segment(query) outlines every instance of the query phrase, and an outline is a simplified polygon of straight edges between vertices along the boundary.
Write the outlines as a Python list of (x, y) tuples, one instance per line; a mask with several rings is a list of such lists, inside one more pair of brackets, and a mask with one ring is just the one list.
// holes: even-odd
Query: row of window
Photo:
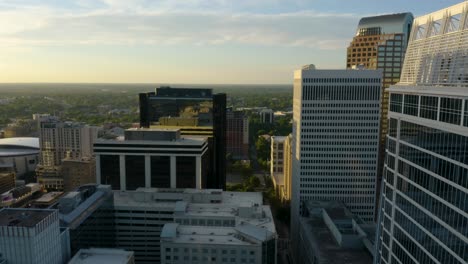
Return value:
[(381, 83), (381, 79), (379, 78), (303, 78), (303, 83)]
[(458, 98), (452, 98), (428, 96), (411, 95), (407, 94), (404, 95), (391, 93), (390, 111), (419, 117), (438, 121), (457, 125), (461, 125), (462, 112), (464, 111), (464, 117), (463, 125), (468, 127), (468, 104), (465, 100), (465, 106), (462, 110), (463, 100)]
[(335, 85), (304, 85), (302, 91), (302, 100), (336, 100), (357, 101), (380, 100), (381, 86), (379, 85), (341, 85), (339, 86)]

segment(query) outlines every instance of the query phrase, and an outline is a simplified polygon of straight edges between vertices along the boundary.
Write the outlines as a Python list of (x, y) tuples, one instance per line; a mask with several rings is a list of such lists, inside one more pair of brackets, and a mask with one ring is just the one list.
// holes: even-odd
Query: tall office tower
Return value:
[(308, 65), (294, 72), (293, 117), (293, 124), (292, 143), (293, 147), (292, 168), (293, 175), (292, 184), (291, 208), (292, 212), (292, 242), (297, 241), (297, 228), (303, 201), (310, 200), (341, 200), (355, 214), (367, 222), (374, 221), (375, 191), (377, 168), (377, 159), (379, 144), (379, 128), (382, 70), (316, 70), (313, 65)]
[(235, 111), (231, 109), (233, 108), (228, 108), (226, 114), (226, 152), (231, 154), (233, 159), (238, 160), (245, 160), (249, 159), (249, 122), (248, 118), (243, 111)]
[(182, 135), (199, 136), (208, 137), (210, 157), (210, 168), (208, 173), (207, 188), (218, 188), (225, 189), (226, 177), (226, 95), (224, 94), (213, 94), (211, 89), (201, 89), (179, 88), (161, 87), (156, 89), (156, 92), (146, 93), (139, 94), (140, 112), (140, 126), (144, 128), (176, 128), (180, 129)]
[(113, 190), (135, 190), (140, 187), (155, 188), (207, 188), (211, 159), (209, 153), (207, 137), (193, 136), (181, 137), (181, 129), (156, 129), (139, 128), (125, 130), (125, 140), (110, 140), (98, 139), (94, 145), (94, 151), (96, 155), (96, 180), (98, 184), (110, 184)]
[(93, 142), (97, 139), (98, 127), (88, 126), (81, 123), (67, 122), (58, 121), (54, 117), (40, 122), (39, 140), (41, 152), (39, 164), (36, 169), (37, 178), (39, 183), (43, 184), (45, 188), (63, 190), (63, 178), (60, 174), (60, 168), (62, 164), (62, 160), (66, 158), (73, 159), (91, 158), (93, 154)]
[(60, 230), (58, 214), (56, 210), (35, 209), (10, 209), (5, 208), (0, 211), (0, 260), (5, 259), (6, 263), (17, 264), (59, 264), (67, 262), (70, 254), (69, 249), (68, 230)]
[(389, 127), (381, 204), (379, 212), (376, 259), (374, 263), (467, 263), (468, 255), (468, 74), (468, 2), (465, 2), (416, 18), (414, 22), (404, 64), (400, 84), (390, 87)]
[(359, 22), (355, 37), (354, 37), (347, 50), (347, 68), (363, 67), (367, 69), (383, 69), (383, 93), (381, 107), (381, 114), (379, 160), (379, 166), (376, 186), (377, 190), (376, 208), (379, 202), (382, 173), (385, 154), (385, 139), (387, 131), (388, 95), (385, 89), (399, 81), (404, 58), (412, 25), (413, 17), (412, 13), (401, 13), (395, 14), (367, 17), (362, 18)]

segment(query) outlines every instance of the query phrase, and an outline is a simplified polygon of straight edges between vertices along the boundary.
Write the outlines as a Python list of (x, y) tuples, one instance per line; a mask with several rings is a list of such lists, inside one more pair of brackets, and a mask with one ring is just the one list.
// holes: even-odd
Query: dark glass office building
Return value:
[[(139, 96), (140, 112), (140, 127), (145, 128), (175, 128), (180, 129), (182, 136), (199, 136), (208, 137), (210, 163), (206, 188), (218, 188), (225, 189), (225, 183), (226, 129), (226, 94), (213, 94), (211, 89), (174, 88), (168, 87), (161, 87), (156, 89), (156, 92), (142, 93)], [(187, 166), (190, 166), (190, 162), (187, 162)]]

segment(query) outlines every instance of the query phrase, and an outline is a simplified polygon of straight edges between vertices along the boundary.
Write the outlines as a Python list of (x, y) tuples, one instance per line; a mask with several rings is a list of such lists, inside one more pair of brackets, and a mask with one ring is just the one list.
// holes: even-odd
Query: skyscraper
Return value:
[(381, 203), (378, 222), (377, 249), (375, 263), (466, 263), (468, 255), (468, 96), (468, 3), (465, 2), (416, 18), (414, 22), (404, 64), (400, 83), (390, 87), (389, 125)]
[(213, 94), (211, 89), (172, 88), (168, 87), (161, 87), (156, 89), (156, 92), (142, 93), (139, 95), (140, 109), (140, 126), (144, 128), (177, 128), (181, 130), (181, 135), (200, 136), (208, 137), (209, 150), (211, 159), (207, 182), (207, 188), (220, 188), (225, 189), (226, 175), (225, 165), (226, 155), (226, 94)]
[[(310, 200), (341, 200), (355, 214), (368, 222), (374, 220), (375, 191), (379, 137), (380, 99), (381, 94), (382, 74), (381, 70), (316, 70), (312, 64), (294, 72), (293, 121), (292, 143), (293, 147), (292, 168), (292, 193), (291, 197), (292, 225), (292, 237), (297, 238), (297, 227), (303, 201)], [(296, 240), (292, 238), (293, 248)]]
[(376, 188), (377, 188), (377, 205), (379, 200), (382, 174), (383, 162), (385, 154), (385, 138), (387, 130), (388, 93), (384, 90), (391, 85), (396, 84), (399, 80), (410, 33), (413, 17), (412, 13), (400, 13), (394, 14), (366, 17), (362, 18), (359, 22), (355, 37), (354, 37), (347, 50), (347, 68), (363, 67), (367, 69), (383, 69), (383, 93), (381, 107), (381, 111), (379, 165)]

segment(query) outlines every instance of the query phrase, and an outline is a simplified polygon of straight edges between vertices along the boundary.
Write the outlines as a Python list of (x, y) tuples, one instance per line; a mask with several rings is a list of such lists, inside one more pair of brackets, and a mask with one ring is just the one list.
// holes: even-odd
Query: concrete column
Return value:
[(101, 184), (101, 169), (100, 154), (96, 154), (95, 157), (96, 164), (95, 168), (96, 182), (97, 184)]
[(177, 184), (176, 179), (176, 156), (172, 155), (170, 157), (170, 187), (172, 188), (176, 188)]
[(201, 189), (202, 187), (201, 170), (202, 169), (201, 162), (201, 156), (196, 156), (196, 189)]
[(119, 158), (120, 176), (120, 189), (121, 191), (125, 191), (126, 189), (126, 172), (125, 159), (125, 155), (120, 155)]
[(151, 188), (151, 156), (149, 155), (145, 155), (145, 187), (147, 188)]

